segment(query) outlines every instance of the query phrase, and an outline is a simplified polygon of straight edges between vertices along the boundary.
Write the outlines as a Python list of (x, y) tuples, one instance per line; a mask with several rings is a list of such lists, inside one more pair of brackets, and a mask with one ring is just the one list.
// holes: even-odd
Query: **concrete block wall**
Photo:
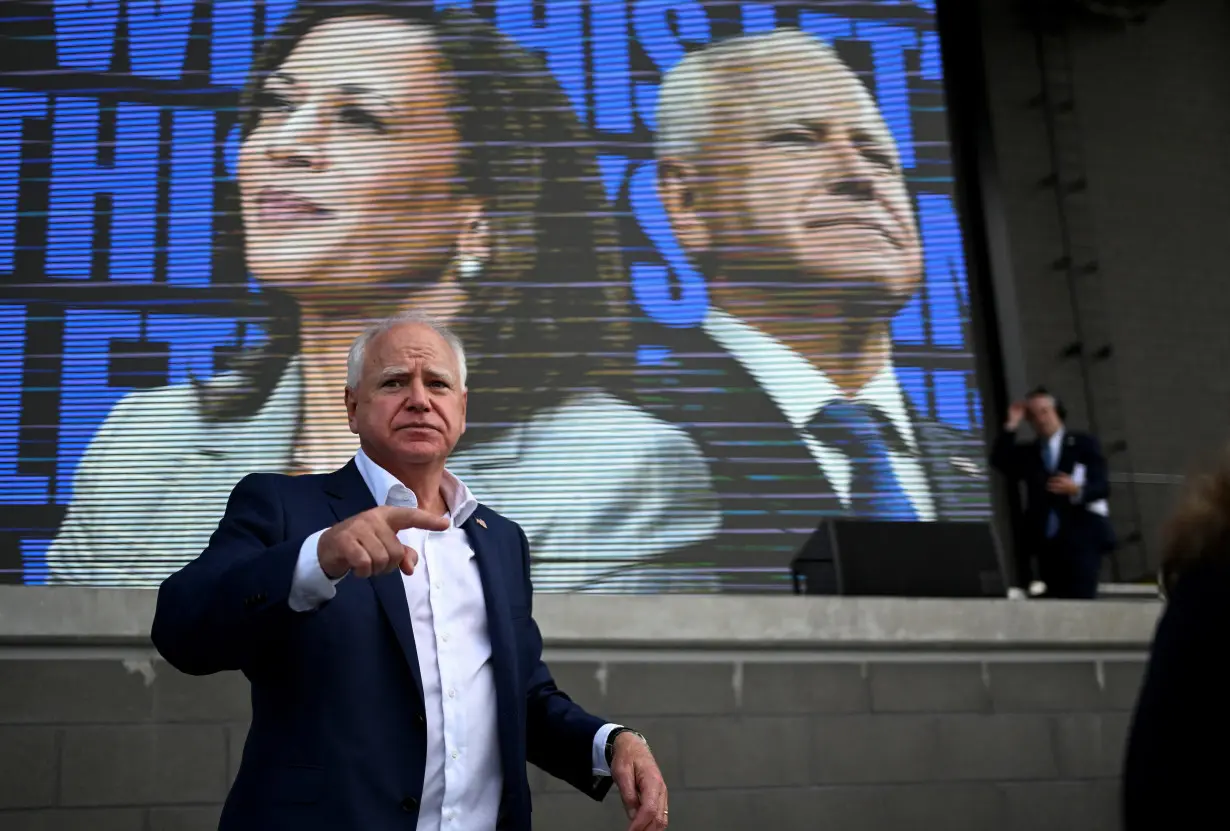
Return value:
[[(548, 658), (560, 685), (589, 710), (638, 729), (650, 738), (671, 789), (672, 829), (897, 831), (903, 829), (1059, 831), (1117, 829), (1117, 784), (1122, 749), (1157, 608), (1153, 603), (1039, 604), (888, 601), (670, 598), (660, 599), (542, 598), (538, 615), (549, 642)], [(6, 831), (201, 831), (213, 828), (241, 752), (248, 714), (247, 682), (235, 673), (195, 679), (173, 671), (136, 638), (105, 635), (140, 628), (108, 620), (64, 620), (62, 601), (36, 611), (49, 621), (39, 637), (28, 613), (20, 626), (0, 611), (0, 827)], [(598, 805), (531, 768), (538, 831), (601, 831), (627, 828), (615, 793)], [(101, 633), (95, 638), (69, 637), (72, 629)], [(144, 597), (132, 616), (149, 614)]]
[[(806, 662), (563, 664), (557, 670), (584, 705), (641, 729), (651, 739), (671, 787), (671, 827), (678, 829), (916, 829), (1056, 831), (1117, 828), (1117, 784), (1122, 746), (1142, 667), (1139, 661), (1006, 662), (942, 661), (932, 658)], [(563, 831), (625, 828), (616, 803), (596, 805), (541, 776), (536, 777), (535, 828)], [(607, 679), (604, 693), (594, 677)]]
[[(1139, 661), (939, 661), (935, 657), (784, 662), (779, 658), (733, 661), (683, 655), (646, 661), (554, 661), (558, 683), (590, 710), (639, 729), (649, 737), (670, 786), (673, 829), (889, 829), (926, 828), (1049, 831), (1115, 829), (1117, 786), (1122, 746), (1143, 664)], [(248, 715), (246, 681), (235, 672), (207, 678), (188, 678), (160, 662), (125, 666), (123, 659), (44, 658), (0, 660), (0, 827), (7, 831), (113, 829), (128, 831), (200, 831), (212, 829), (239, 759)], [(532, 768), (536, 828), (547, 831), (626, 828), (615, 794), (599, 805)]]

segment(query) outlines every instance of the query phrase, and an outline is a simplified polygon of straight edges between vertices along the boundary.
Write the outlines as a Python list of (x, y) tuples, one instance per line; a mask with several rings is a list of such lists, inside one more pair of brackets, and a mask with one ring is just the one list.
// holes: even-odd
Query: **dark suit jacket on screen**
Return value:
[[(678, 424), (697, 442), (708, 463), (722, 513), (722, 527), (716, 539), (675, 553), (663, 562), (708, 564), (725, 573), (723, 589), (789, 588), (790, 563), (823, 519), (849, 514), (795, 428), (743, 365), (696, 327), (670, 333), (671, 354), (665, 365), (642, 368), (639, 386), (642, 406), (662, 419)], [(922, 418), (910, 412), (921, 463), (939, 520), (987, 520), (990, 510), (984, 444), (978, 435)]]
[[(414, 828), (425, 772), (426, 726), (421, 679), (408, 605), (400, 571), (368, 580), (348, 579), (338, 583), (336, 597), (314, 612), (296, 613), (287, 605), (293, 572), (303, 540), (320, 528), (376, 506), (354, 461), (332, 474), (293, 477), (271, 474), (250, 474), (235, 487), (220, 525), (202, 555), (166, 580), (160, 590), (152, 634), (157, 650), (176, 668), (196, 676), (237, 668), (251, 681), (253, 716), (241, 766), (222, 813), (221, 831), (335, 831), (339, 829)], [(498, 710), (499, 751), (504, 777), (499, 829), (530, 830), (531, 805), (525, 770), (526, 759), (599, 800), (609, 790), (611, 780), (592, 776), (592, 742), (603, 721), (586, 713), (558, 689), (541, 659), (542, 639), (533, 618), (527, 541), (518, 526), (481, 504), (463, 527), (475, 554), (484, 589)]]

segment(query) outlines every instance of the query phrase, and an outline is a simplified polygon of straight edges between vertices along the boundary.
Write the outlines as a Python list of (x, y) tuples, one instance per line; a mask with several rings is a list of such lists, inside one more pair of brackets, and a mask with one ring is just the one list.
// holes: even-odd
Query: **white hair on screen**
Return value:
[(407, 311), (377, 321), (371, 324), (353, 341), (348, 353), (346, 387), (352, 390), (357, 387), (361, 378), (365, 357), (366, 348), (373, 339), (401, 325), (416, 324), (425, 326), (433, 330), (449, 345), (456, 357), (460, 374), (460, 388), (465, 389), (467, 377), (466, 356), (464, 346), (459, 337), (448, 327), (431, 316), (421, 312)]
[(746, 65), (763, 58), (772, 58), (776, 50), (790, 44), (806, 45), (820, 49), (835, 61), (841, 60), (830, 45), (799, 29), (783, 28), (767, 33), (736, 37), (688, 54), (665, 74), (659, 89), (656, 110), (657, 131), (655, 135), (655, 151), (658, 158), (687, 158), (698, 153), (711, 128), (711, 106), (709, 88), (712, 72), (724, 64), (739, 63)]

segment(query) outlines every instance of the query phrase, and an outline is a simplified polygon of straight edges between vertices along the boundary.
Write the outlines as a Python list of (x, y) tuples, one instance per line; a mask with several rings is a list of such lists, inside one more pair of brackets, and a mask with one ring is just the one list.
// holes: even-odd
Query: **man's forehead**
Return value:
[(369, 345), (368, 361), (370, 366), (379, 367), (385, 370), (390, 367), (405, 367), (412, 363), (422, 362), (451, 371), (456, 360), (452, 350), (440, 335), (428, 326), (421, 324), (409, 323), (393, 327), (376, 338)]
[(814, 42), (791, 40), (772, 49), (742, 50), (715, 58), (707, 91), (715, 120), (722, 122), (744, 122), (754, 127), (767, 117), (806, 121), (839, 119), (861, 123), (863, 129), (887, 133), (873, 99), (861, 81), (830, 49)]

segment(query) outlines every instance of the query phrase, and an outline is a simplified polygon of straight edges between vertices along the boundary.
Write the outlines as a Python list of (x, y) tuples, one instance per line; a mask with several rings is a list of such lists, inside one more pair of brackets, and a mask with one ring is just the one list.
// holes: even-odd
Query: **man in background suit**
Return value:
[[(1023, 401), (1011, 405), (1003, 433), (998, 437), (991, 455), (991, 465), (1010, 479), (1024, 484), (1025, 508), (1018, 557), (1018, 583), (1023, 587), (1032, 584), (1031, 557), (1037, 556), (1040, 585), (1030, 591), (1036, 594), (1044, 587), (1046, 597), (1093, 599), (1096, 595), (1102, 555), (1112, 544), (1107, 498), (1109, 493), (1107, 464), (1095, 437), (1066, 429), (1062, 404), (1044, 388), (1038, 387)], [(1023, 419), (1028, 421), (1036, 437), (1029, 443), (1017, 443), (1017, 431)]]
[(221, 816), (221, 831), (295, 831), (402, 828), (468, 831), (532, 828), (526, 760), (600, 800), (615, 780), (635, 831), (666, 827), (666, 788), (649, 748), (640, 735), (586, 713), (557, 688), (541, 658), (542, 640), (532, 614), (529, 547), (519, 526), (484, 506), (444, 465), (466, 424), (465, 351), (448, 329), (412, 314), (390, 319), (365, 330), (350, 349), (345, 396), (350, 428), (361, 439), (358, 454), (340, 470), (322, 475), (251, 474), (239, 483), (205, 552), (162, 584), (151, 636), (160, 653), (176, 668), (194, 675), (240, 669), (252, 683), (253, 715), (241, 765)]
[(668, 72), (658, 93), (658, 192), (677, 240), (708, 280), (711, 305), (700, 327), (664, 334), (671, 353), (666, 366), (643, 369), (644, 405), (663, 417), (681, 421), (705, 451), (722, 505), (723, 527), (718, 539), (679, 555), (738, 575), (734, 587), (788, 586), (788, 564), (824, 516), (845, 516), (881, 520), (983, 519), (990, 512), (980, 437), (921, 419), (906, 399), (893, 362), (890, 321), (920, 290), (924, 267), (921, 240), (895, 143), (874, 101), (861, 82), (829, 46), (794, 28), (767, 34), (736, 37), (691, 53)]

